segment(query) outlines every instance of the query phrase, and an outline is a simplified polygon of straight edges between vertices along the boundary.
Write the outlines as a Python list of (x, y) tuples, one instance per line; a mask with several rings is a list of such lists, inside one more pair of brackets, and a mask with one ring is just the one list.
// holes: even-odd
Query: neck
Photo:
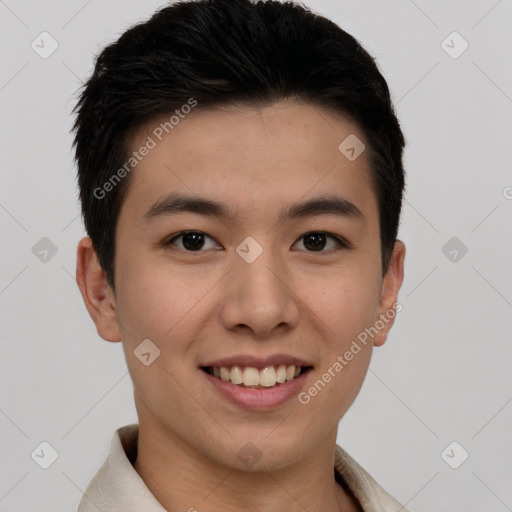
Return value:
[(356, 501), (334, 480), (334, 459), (336, 431), (329, 436), (325, 443), (310, 454), (289, 467), (268, 471), (245, 471), (220, 464), (179, 439), (166, 429), (141, 422), (139, 429), (138, 454), (134, 467), (154, 496), (167, 511), (180, 510), (210, 512), (221, 510), (225, 511), (278, 512), (285, 510), (292, 512), (314, 511), (323, 512), (356, 512), (361, 510)]

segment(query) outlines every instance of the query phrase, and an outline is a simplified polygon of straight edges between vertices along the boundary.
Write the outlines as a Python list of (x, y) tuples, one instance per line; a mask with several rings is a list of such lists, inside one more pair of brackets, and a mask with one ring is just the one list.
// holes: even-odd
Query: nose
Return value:
[(222, 322), (227, 330), (250, 331), (254, 337), (269, 339), (278, 332), (282, 334), (296, 326), (299, 318), (300, 307), (300, 301), (294, 290), (294, 280), (289, 268), (270, 250), (263, 250), (262, 254), (252, 263), (248, 263), (236, 254), (234, 267), (229, 274), (226, 287), (223, 291), (223, 301), (221, 311)]

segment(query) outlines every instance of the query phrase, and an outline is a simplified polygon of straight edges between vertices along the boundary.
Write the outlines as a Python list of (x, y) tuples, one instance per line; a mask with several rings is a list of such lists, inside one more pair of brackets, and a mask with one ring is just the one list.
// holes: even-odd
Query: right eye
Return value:
[[(205, 237), (213, 241), (213, 238), (199, 231), (185, 231), (175, 235), (170, 239), (164, 243), (164, 246), (168, 247), (176, 244), (174, 242), (181, 240), (181, 248), (179, 248), (180, 251), (189, 252), (205, 252), (200, 250), (205, 246)], [(176, 250), (174, 249), (171, 247), (171, 250)]]

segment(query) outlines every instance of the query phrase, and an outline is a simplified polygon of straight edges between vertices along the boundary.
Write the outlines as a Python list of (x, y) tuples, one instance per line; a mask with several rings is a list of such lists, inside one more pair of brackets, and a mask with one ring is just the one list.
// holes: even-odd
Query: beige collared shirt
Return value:
[[(132, 465), (137, 455), (138, 431), (138, 423), (122, 427), (115, 432), (110, 446), (109, 455), (88, 486), (78, 508), (78, 512), (146, 512), (166, 512), (147, 487)], [(408, 512), (400, 504), (377, 484), (375, 480), (344, 451), (337, 444), (335, 456), (335, 475), (337, 481), (343, 480), (359, 502), (364, 512)]]

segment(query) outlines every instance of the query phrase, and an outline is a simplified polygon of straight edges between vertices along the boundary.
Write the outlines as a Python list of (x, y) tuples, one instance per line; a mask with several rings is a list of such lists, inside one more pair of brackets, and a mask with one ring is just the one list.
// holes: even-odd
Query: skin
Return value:
[[(110, 342), (122, 341), (134, 389), (135, 403), (139, 418), (139, 454), (134, 466), (156, 498), (167, 510), (234, 511), (356, 511), (360, 506), (334, 481), (333, 468), (338, 423), (357, 396), (367, 372), (373, 347), (382, 345), (393, 323), (393, 318), (306, 406), (294, 398), (270, 411), (243, 410), (220, 395), (202, 374), (198, 364), (241, 353), (262, 356), (286, 352), (310, 362), (314, 366), (303, 389), (307, 390), (346, 351), (365, 328), (371, 326), (396, 303), (403, 276), (405, 245), (397, 240), (387, 274), (382, 276), (377, 200), (372, 189), (366, 153), (350, 162), (337, 148), (350, 133), (365, 141), (359, 127), (332, 111), (292, 101), (282, 101), (263, 108), (232, 107), (221, 110), (193, 112), (180, 122), (132, 171), (132, 182), (121, 210), (116, 233), (115, 294), (108, 284), (88, 236), (79, 242), (77, 256), (77, 281), (87, 308), (101, 337)], [(143, 216), (153, 203), (174, 191), (223, 201), (239, 213), (233, 222), (186, 212), (145, 222)], [(334, 192), (353, 202), (364, 214), (364, 223), (351, 218), (324, 215), (276, 223), (282, 206)], [(312, 231), (324, 231), (345, 238), (352, 245), (348, 250), (327, 236), (324, 251), (312, 251), (303, 236)], [(181, 238), (168, 247), (163, 243), (185, 229), (206, 233), (203, 249), (186, 251)], [(132, 352), (147, 337), (162, 351), (150, 366), (144, 366)], [(263, 253), (249, 265), (234, 250), (249, 235), (263, 247)], [(260, 461), (249, 469), (236, 454), (249, 441), (263, 454)], [(157, 119), (140, 131), (131, 145), (138, 149), (161, 120)]]

